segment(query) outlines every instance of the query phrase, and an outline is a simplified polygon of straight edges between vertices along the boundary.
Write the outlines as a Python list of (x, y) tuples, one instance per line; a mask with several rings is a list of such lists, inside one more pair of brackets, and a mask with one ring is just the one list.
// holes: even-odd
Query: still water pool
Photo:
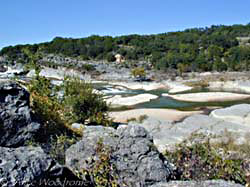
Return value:
[[(120, 90), (115, 88), (111, 85), (99, 85), (101, 84), (94, 86), (99, 90), (106, 91), (106, 94), (111, 96), (114, 95), (121, 95), (122, 97), (126, 97), (141, 94), (147, 93), (155, 95), (159, 96), (158, 97), (157, 99), (154, 99), (148, 102), (143, 103), (132, 106), (131, 108), (166, 108), (182, 110), (193, 110), (197, 108), (206, 107), (225, 107), (237, 104), (248, 103), (250, 104), (250, 99), (234, 101), (211, 102), (190, 102), (180, 101), (170, 98), (171, 97), (162, 96), (163, 93), (168, 93), (168, 90), (164, 89), (151, 90), (151, 91), (140, 90), (120, 89)], [(201, 88), (203, 89), (199, 89), (191, 90), (184, 93), (210, 92), (212, 92), (216, 90), (212, 90)]]

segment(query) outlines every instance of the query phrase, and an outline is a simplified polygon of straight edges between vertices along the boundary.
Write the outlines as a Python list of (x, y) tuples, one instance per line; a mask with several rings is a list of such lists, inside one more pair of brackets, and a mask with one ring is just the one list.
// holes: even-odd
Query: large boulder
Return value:
[(10, 148), (4, 147), (0, 147), (0, 183), (2, 187), (23, 186), (21, 187), (32, 186), (63, 186), (63, 181), (65, 186), (71, 186), (64, 183), (65, 181), (69, 183), (71, 181), (77, 182), (82, 184), (82, 186), (88, 186), (87, 183), (80, 180), (72, 174), (70, 170), (60, 165), (55, 162), (46, 154), (43, 151), (40, 147), (35, 147), (27, 146), (29, 147)]
[(117, 174), (118, 178), (117, 180), (119, 184), (125, 184), (125, 186), (148, 186), (158, 182), (162, 182), (167, 181), (170, 177), (172, 170), (170, 165), (158, 151), (153, 144), (153, 139), (143, 127), (130, 125), (132, 126), (121, 126), (116, 130), (112, 128), (98, 126), (90, 127), (85, 127), (82, 140), (70, 147), (66, 152), (66, 165), (73, 171), (88, 170), (92, 168), (94, 163), (99, 159), (98, 146), (100, 140), (106, 148), (110, 150), (110, 162), (114, 165), (116, 169), (115, 173)]
[(26, 141), (31, 139), (38, 130), (40, 128), (40, 124), (34, 121), (29, 104), (29, 93), (23, 88), (14, 82), (10, 82), (2, 81), (0, 84), (0, 146), (7, 147), (17, 147), (23, 145)]

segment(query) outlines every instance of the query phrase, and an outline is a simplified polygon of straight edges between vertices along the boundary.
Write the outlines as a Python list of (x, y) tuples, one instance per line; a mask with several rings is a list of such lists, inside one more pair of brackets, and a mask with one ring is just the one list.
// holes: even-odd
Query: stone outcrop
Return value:
[(117, 54), (115, 55), (116, 61), (117, 63), (121, 63), (125, 61), (125, 57), (119, 54)]
[(189, 138), (192, 133), (202, 133), (208, 135), (217, 135), (216, 141), (225, 141), (228, 131), (234, 139), (235, 137), (236, 143), (240, 144), (248, 141), (247, 137), (249, 136), (250, 132), (250, 104), (239, 104), (241, 105), (236, 105), (222, 109), (216, 109), (209, 115), (198, 114), (190, 116), (186, 118), (181, 122), (175, 123), (170, 121), (151, 118), (150, 117), (141, 123), (135, 122), (130, 122), (129, 125), (138, 125), (146, 128), (153, 137), (154, 143), (160, 152), (163, 152), (167, 150), (171, 150), (175, 148), (175, 144), (181, 143), (185, 139)]
[(231, 122), (238, 124), (242, 124), (249, 125), (250, 127), (250, 105), (248, 104), (238, 104), (240, 105), (236, 105), (222, 109), (217, 109), (211, 112), (210, 116), (226, 121)]
[(250, 81), (248, 80), (243, 81), (243, 80), (241, 81), (221, 81), (209, 82), (209, 88), (214, 89), (216, 89), (226, 91), (235, 91), (239, 92), (250, 93)]
[(163, 182), (169, 179), (172, 170), (170, 164), (165, 160), (154, 146), (152, 138), (143, 127), (135, 126), (121, 126), (116, 130), (112, 128), (98, 126), (94, 127), (85, 127), (82, 140), (70, 147), (66, 152), (66, 165), (73, 171), (80, 171), (83, 169), (88, 169), (92, 167), (94, 162), (99, 159), (97, 149), (98, 143), (101, 139), (104, 145), (111, 149), (110, 162), (115, 166), (119, 184), (125, 184), (125, 186), (148, 186), (157, 182)]
[(16, 147), (24, 144), (24, 142), (31, 139), (40, 128), (40, 124), (34, 121), (29, 104), (29, 93), (23, 88), (17, 84), (12, 82), (0, 82), (0, 146), (9, 147)]
[(0, 183), (2, 187), (6, 186), (10, 187), (15, 186), (51, 186), (48, 184), (53, 184), (53, 186), (63, 186), (63, 181), (77, 181), (83, 185), (81, 186), (88, 186), (87, 183), (80, 180), (72, 174), (72, 172), (66, 168), (58, 164), (54, 161), (46, 154), (43, 151), (40, 147), (34, 147), (28, 146), (30, 147), (8, 148), (4, 147), (0, 147)]
[(26, 142), (31, 140), (37, 133), (40, 128), (40, 124), (35, 121), (29, 105), (29, 93), (23, 88), (14, 82), (8, 81), (1, 81), (0, 84), (0, 186), (6, 187), (19, 186), (73, 186), (64, 183), (66, 182), (71, 183), (75, 181), (81, 184), (81, 186), (90, 186), (88, 182), (79, 180), (69, 169), (60, 165), (44, 152), (41, 147), (23, 146)]
[(0, 78), (12, 78), (16, 76), (17, 75), (23, 75), (27, 73), (24, 69), (23, 66), (24, 65), (18, 64), (14, 65), (16, 66), (4, 66), (6, 67), (2, 66), (0, 68)]

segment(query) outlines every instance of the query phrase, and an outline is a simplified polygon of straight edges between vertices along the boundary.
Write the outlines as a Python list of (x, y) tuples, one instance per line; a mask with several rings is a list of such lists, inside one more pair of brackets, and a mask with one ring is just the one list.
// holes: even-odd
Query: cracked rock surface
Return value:
[(0, 146), (9, 147), (15, 147), (22, 146), (26, 141), (31, 139), (40, 128), (40, 124), (36, 122), (33, 118), (29, 104), (29, 93), (23, 88), (17, 84), (13, 82), (8, 81), (6, 82), (0, 82)]
[(10, 148), (0, 147), (0, 183), (2, 187), (22, 186), (26, 187), (27, 186), (46, 186), (46, 181), (62, 181), (66, 179), (69, 180), (77, 179), (68, 169), (61, 166), (54, 161), (46, 154), (44, 152), (40, 147), (32, 147), (30, 146), (28, 147)]
[(87, 169), (92, 167), (94, 160), (99, 160), (97, 150), (98, 142), (101, 138), (105, 146), (109, 147), (111, 151), (110, 160), (115, 167), (119, 178), (118, 180), (119, 184), (127, 184), (124, 186), (148, 186), (158, 182), (164, 182), (169, 178), (172, 170), (169, 164), (158, 151), (154, 146), (152, 138), (144, 128), (139, 126), (120, 126), (117, 130), (110, 128), (98, 126), (93, 127), (85, 127), (82, 140), (79, 142), (71, 146), (66, 152), (66, 164), (72, 171), (79, 171), (82, 169)]

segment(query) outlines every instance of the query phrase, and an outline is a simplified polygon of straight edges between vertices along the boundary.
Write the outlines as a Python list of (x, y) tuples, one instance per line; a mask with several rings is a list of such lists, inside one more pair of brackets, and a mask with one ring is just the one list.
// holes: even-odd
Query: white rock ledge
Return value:
[(119, 95), (117, 95), (111, 98), (106, 99), (107, 103), (108, 103), (114, 106), (130, 106), (135, 105), (141, 103), (147, 102), (151, 100), (151, 99), (155, 99), (159, 97), (158, 96), (151, 94), (142, 94), (138, 95), (129, 97), (123, 97)]
[(166, 85), (169, 89), (169, 93), (177, 93), (191, 90), (192, 88), (192, 87), (184, 85), (184, 84), (177, 82), (165, 82)]
[(182, 101), (195, 102), (215, 102), (230, 101), (241, 100), (250, 98), (250, 95), (246, 94), (241, 94), (226, 92), (202, 92), (200, 93), (196, 93), (180, 94), (172, 95), (166, 94), (162, 94), (162, 96), (166, 96), (174, 99)]
[(236, 91), (241, 92), (250, 93), (250, 81), (248, 80), (244, 81), (227, 81), (223, 82), (223, 81), (210, 82), (209, 84), (209, 88), (212, 89), (219, 89), (227, 91)]
[(230, 122), (236, 123), (237, 124), (250, 125), (250, 105), (248, 104), (238, 104), (240, 105), (235, 105), (227, 108), (221, 109), (217, 109), (211, 112), (210, 116), (215, 117), (215, 118)]

